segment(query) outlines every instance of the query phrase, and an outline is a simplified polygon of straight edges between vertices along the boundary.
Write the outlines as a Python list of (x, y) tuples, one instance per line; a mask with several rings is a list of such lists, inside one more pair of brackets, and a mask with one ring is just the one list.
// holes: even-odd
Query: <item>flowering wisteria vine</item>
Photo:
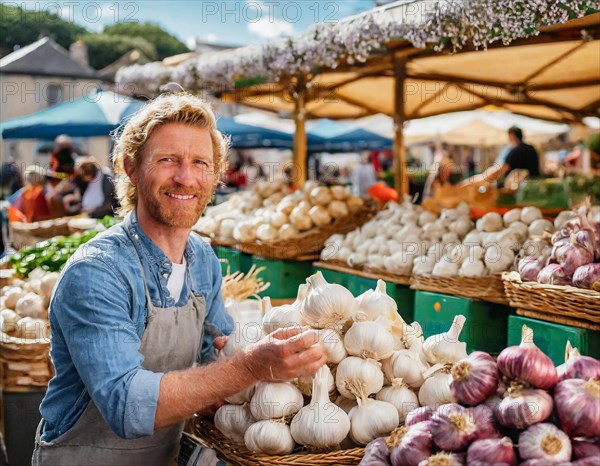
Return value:
[(386, 12), (376, 10), (346, 21), (318, 24), (302, 35), (273, 44), (246, 47), (203, 55), (174, 67), (165, 67), (161, 62), (121, 68), (117, 74), (116, 81), (121, 92), (149, 96), (157, 94), (164, 83), (173, 81), (190, 90), (224, 88), (233, 89), (240, 79), (259, 78), (266, 82), (275, 82), (283, 76), (290, 76), (313, 71), (320, 68), (335, 68), (339, 62), (353, 63), (366, 61), (369, 56), (381, 50), (384, 44), (397, 39), (408, 40), (414, 47), (458, 51), (469, 43), (478, 48), (485, 48), (490, 44), (501, 40), (506, 45), (513, 40), (536, 35), (541, 26), (563, 23), (570, 19), (583, 16), (591, 8), (600, 10), (600, 0), (479, 0), (457, 1), (435, 2), (435, 6), (425, 13), (421, 21), (403, 22), (394, 21)]

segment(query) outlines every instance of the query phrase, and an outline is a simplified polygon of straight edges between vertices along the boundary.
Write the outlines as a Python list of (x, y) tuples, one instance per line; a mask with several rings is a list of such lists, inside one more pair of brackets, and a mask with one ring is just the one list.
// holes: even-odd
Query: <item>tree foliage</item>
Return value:
[(163, 59), (170, 56), (191, 51), (187, 46), (174, 36), (167, 32), (158, 25), (153, 23), (143, 23), (124, 22), (105, 27), (103, 33), (108, 35), (129, 36), (142, 38), (154, 45), (159, 59)]
[(89, 64), (96, 69), (100, 69), (110, 64), (132, 49), (137, 49), (145, 55), (151, 60), (157, 60), (157, 54), (155, 46), (142, 37), (135, 37), (124, 35), (92, 34), (88, 34), (81, 38), (88, 48)]
[(37, 40), (42, 36), (49, 36), (66, 49), (81, 35), (87, 32), (84, 28), (64, 20), (57, 15), (48, 11), (25, 10), (17, 6), (0, 4), (0, 57), (12, 52), (16, 46), (25, 46)]

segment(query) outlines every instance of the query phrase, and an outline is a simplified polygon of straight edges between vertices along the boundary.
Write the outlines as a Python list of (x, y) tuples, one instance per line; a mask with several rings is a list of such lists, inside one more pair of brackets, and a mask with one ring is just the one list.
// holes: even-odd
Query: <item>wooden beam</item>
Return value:
[(407, 58), (394, 58), (395, 82), (394, 109), (394, 139), (393, 143), (394, 167), (394, 175), (395, 187), (399, 194), (401, 199), (404, 194), (408, 194), (409, 190), (406, 161), (406, 154), (404, 144), (403, 127), (406, 120), (405, 109), (405, 97), (404, 86), (406, 78), (406, 68)]
[(306, 83), (304, 77), (300, 76), (295, 84), (294, 103), (294, 114), (295, 130), (293, 142), (294, 174), (293, 184), (298, 187), (302, 187), (307, 179), (307, 137), (305, 124), (306, 120), (305, 97), (306, 99)]
[(581, 47), (587, 43), (585, 41), (581, 41), (581, 42), (572, 48), (547, 63), (536, 71), (531, 74), (521, 81), (523, 85), (524, 85), (551, 67), (555, 65), (565, 58), (572, 54)]

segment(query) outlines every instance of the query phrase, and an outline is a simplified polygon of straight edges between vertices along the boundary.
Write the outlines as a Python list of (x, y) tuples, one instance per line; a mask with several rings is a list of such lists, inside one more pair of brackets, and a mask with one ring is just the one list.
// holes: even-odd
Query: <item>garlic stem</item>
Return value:
[(569, 339), (567, 341), (565, 349), (565, 362), (567, 362), (571, 356), (572, 346)]
[(376, 289), (379, 293), (386, 294), (387, 294), (386, 284), (383, 280), (379, 279), (377, 282)]
[(308, 284), (313, 288), (318, 288), (327, 285), (327, 281), (325, 279), (323, 275), (319, 270), (317, 273), (307, 279)]
[(527, 325), (523, 325), (522, 330), (522, 331), (521, 345), (533, 344), (534, 340), (533, 329), (529, 328)]
[(457, 315), (454, 319), (451, 327), (447, 333), (450, 341), (457, 341), (459, 337), (465, 323), (466, 317), (462, 315)]

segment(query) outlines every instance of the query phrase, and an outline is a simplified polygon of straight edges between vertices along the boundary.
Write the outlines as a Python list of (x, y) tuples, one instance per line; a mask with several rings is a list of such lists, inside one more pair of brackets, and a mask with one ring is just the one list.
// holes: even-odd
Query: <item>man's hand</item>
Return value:
[(224, 400), (221, 401), (213, 405), (203, 408), (197, 412), (198, 415), (206, 417), (214, 417), (214, 416), (216, 412), (219, 408), (228, 403)]
[(307, 327), (291, 327), (279, 329), (270, 334), (257, 343), (249, 346), (234, 355), (242, 359), (241, 362), (255, 379), (261, 381), (280, 382), (289, 381), (300, 376), (312, 375), (327, 362), (327, 354), (325, 348), (316, 331)]

